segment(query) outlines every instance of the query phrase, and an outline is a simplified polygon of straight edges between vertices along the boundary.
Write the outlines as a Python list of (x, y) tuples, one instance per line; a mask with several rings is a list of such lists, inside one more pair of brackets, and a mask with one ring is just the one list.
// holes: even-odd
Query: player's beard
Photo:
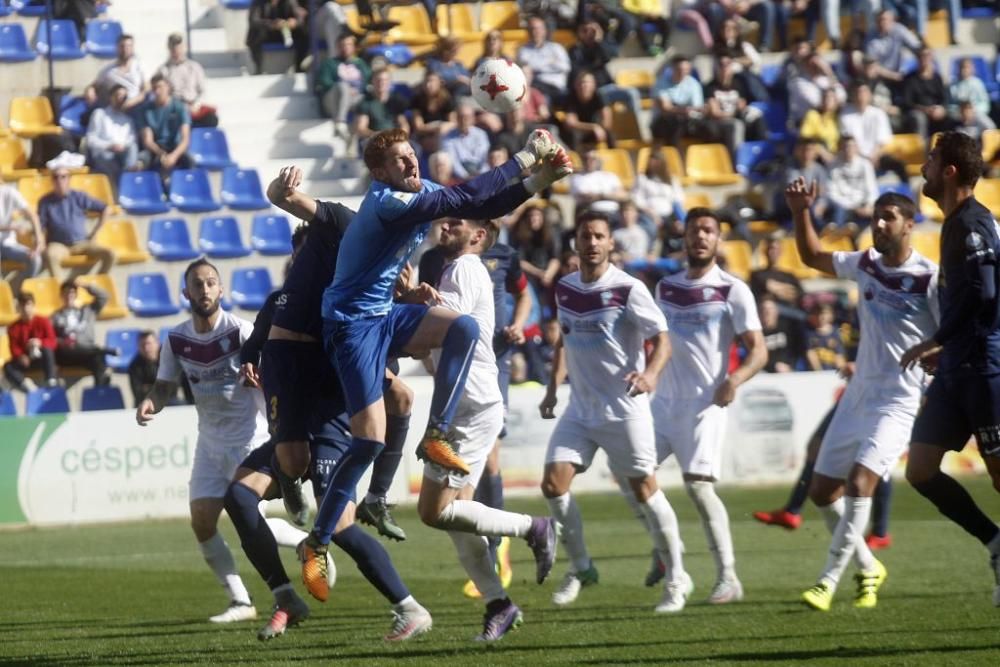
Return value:
[(940, 178), (935, 179), (929, 179), (925, 181), (922, 187), (922, 193), (929, 198), (937, 202), (938, 198), (943, 194), (943, 184)]
[(710, 265), (715, 258), (714, 253), (705, 257), (698, 257), (689, 253), (687, 256), (689, 267), (699, 269)]
[(204, 308), (198, 303), (194, 301), (190, 303), (192, 312), (198, 316), (207, 319), (214, 315), (219, 309), (221, 301), (221, 295)]

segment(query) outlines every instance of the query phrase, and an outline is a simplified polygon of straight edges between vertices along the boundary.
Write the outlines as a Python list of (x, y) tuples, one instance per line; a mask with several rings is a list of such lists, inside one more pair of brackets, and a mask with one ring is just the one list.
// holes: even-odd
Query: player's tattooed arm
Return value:
[(542, 419), (551, 419), (555, 418), (554, 409), (557, 403), (557, 391), (566, 379), (567, 375), (564, 346), (561, 335), (555, 345), (550, 379), (545, 396), (539, 406)]
[(741, 342), (747, 350), (747, 354), (743, 362), (717, 389), (713, 398), (713, 403), (722, 407), (729, 405), (734, 400), (736, 389), (755, 375), (767, 364), (768, 354), (763, 335), (762, 330), (749, 330), (740, 335)]
[(169, 400), (176, 392), (177, 384), (157, 378), (152, 389), (145, 399), (139, 405), (136, 412), (136, 421), (140, 426), (144, 426), (153, 419), (153, 415), (161, 411), (167, 404)]

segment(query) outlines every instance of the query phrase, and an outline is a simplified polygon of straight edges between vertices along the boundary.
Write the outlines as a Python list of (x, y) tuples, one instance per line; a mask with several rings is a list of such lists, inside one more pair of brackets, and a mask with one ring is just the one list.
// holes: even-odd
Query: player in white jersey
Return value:
[(895, 193), (885, 193), (875, 203), (872, 228), (874, 248), (857, 252), (824, 252), (815, 233), (810, 211), (817, 194), (817, 185), (798, 179), (789, 184), (784, 194), (794, 218), (797, 247), (805, 265), (858, 283), (861, 336), (853, 379), (848, 385), (819, 450), (809, 496), (820, 509), (833, 535), (828, 557), (817, 583), (801, 595), (804, 602), (815, 610), (828, 611), (837, 585), (853, 555), (858, 570), (854, 607), (875, 608), (878, 590), (888, 574), (864, 541), (875, 488), (907, 449), (926, 376), (920, 367), (899, 373), (898, 360), (907, 349), (931, 336), (937, 328), (936, 294), (937, 266), (911, 248), (910, 239), (916, 213), (914, 201)]
[(487, 537), (523, 537), (536, 557), (538, 583), (542, 583), (553, 565), (556, 553), (556, 525), (553, 519), (498, 510), (473, 500), (474, 493), (494, 444), (503, 426), (504, 408), (498, 381), (498, 369), (492, 343), (495, 326), (494, 287), (480, 256), (495, 243), (500, 228), (494, 221), (473, 221), (448, 218), (442, 222), (440, 245), (448, 262), (440, 279), (436, 294), (439, 305), (459, 313), (471, 315), (479, 326), (479, 340), (475, 347), (463, 395), (459, 401), (452, 427), (453, 443), (457, 453), (471, 467), (468, 475), (452, 472), (432, 462), (426, 462), (417, 511), (425, 525), (447, 531), (455, 545), (460, 561), (486, 602), (483, 632), (476, 638), (485, 641), (497, 640), (522, 622), (522, 610), (508, 598), (491, 557)]
[[(721, 474), (722, 449), (726, 426), (726, 407), (733, 401), (736, 389), (755, 375), (767, 363), (767, 352), (753, 295), (746, 283), (720, 269), (716, 260), (720, 238), (720, 220), (709, 208), (692, 208), (685, 219), (684, 239), (688, 270), (662, 279), (655, 288), (655, 297), (668, 322), (673, 357), (661, 377), (652, 402), (658, 464), (674, 454), (681, 470), (686, 490), (698, 510), (717, 569), (717, 578), (707, 602), (721, 604), (741, 600), (744, 591), (735, 571), (735, 558), (727, 511), (714, 487)], [(678, 560), (664, 563), (666, 575), (674, 582), (677, 605), (681, 608), (694, 586)], [(727, 376), (730, 347), (737, 336), (747, 351), (742, 365)]]
[[(680, 559), (681, 544), (667, 536), (677, 534), (677, 518), (655, 479), (655, 447), (648, 393), (652, 391), (671, 353), (666, 322), (643, 283), (608, 263), (614, 245), (608, 220), (602, 214), (587, 212), (577, 220), (576, 245), (581, 269), (560, 279), (555, 288), (561, 336), (557, 343), (550, 381), (540, 408), (542, 419), (552, 419), (557, 401), (556, 391), (569, 374), (571, 386), (569, 405), (554, 429), (548, 447), (541, 489), (556, 520), (561, 524), (563, 541), (571, 567), (552, 597), (557, 606), (574, 602), (581, 588), (598, 582), (598, 574), (584, 542), (582, 518), (569, 490), (574, 476), (589, 467), (598, 448), (605, 451), (613, 475), (627, 480), (645, 518), (655, 547), (668, 560)], [(674, 611), (664, 605), (671, 592), (666, 591), (664, 602), (656, 611)], [(648, 341), (652, 348), (647, 362), (645, 345)]]
[(204, 558), (230, 596), (230, 606), (221, 614), (211, 617), (211, 622), (222, 623), (254, 619), (256, 612), (235, 565), (231, 551), (217, 529), (226, 491), (238, 466), (249, 453), (269, 439), (261, 391), (243, 385), (239, 377), (239, 353), (241, 345), (252, 333), (252, 323), (221, 310), (222, 286), (218, 271), (208, 260), (200, 259), (189, 265), (185, 272), (184, 296), (190, 300), (192, 318), (171, 329), (161, 353), (156, 381), (150, 393), (137, 407), (136, 420), (142, 427), (167, 404), (183, 374), (190, 382), (198, 415), (198, 438), (189, 485), (191, 524)]

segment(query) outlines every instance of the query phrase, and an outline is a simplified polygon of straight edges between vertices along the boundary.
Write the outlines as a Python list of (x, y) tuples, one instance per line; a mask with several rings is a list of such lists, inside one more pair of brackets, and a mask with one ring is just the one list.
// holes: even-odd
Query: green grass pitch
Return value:
[[(342, 552), (336, 552), (339, 580), (326, 605), (313, 601), (302, 591), (293, 554), (285, 552), (286, 567), (314, 613), (307, 622), (268, 644), (257, 641), (255, 633), (264, 620), (216, 628), (204, 619), (225, 607), (225, 597), (199, 556), (187, 524), (183, 521), (0, 532), (0, 664), (33, 665), (349, 664), (572, 665), (699, 663), (725, 664), (1000, 665), (1000, 610), (991, 605), (992, 576), (984, 550), (900, 481), (893, 509), (894, 547), (879, 554), (890, 571), (876, 610), (860, 611), (852, 608), (853, 577), (845, 577), (831, 613), (808, 611), (797, 596), (814, 581), (826, 555), (828, 536), (816, 511), (808, 509), (803, 527), (793, 533), (755, 523), (750, 515), (755, 509), (772, 509), (783, 502), (787, 489), (721, 489), (732, 518), (738, 569), (748, 595), (743, 603), (714, 608), (703, 602), (713, 582), (714, 567), (692, 505), (681, 489), (667, 493), (680, 517), (688, 570), (697, 582), (694, 596), (682, 615), (654, 616), (659, 590), (641, 586), (649, 561), (650, 543), (619, 497), (601, 495), (580, 497), (587, 540), (601, 575), (601, 584), (584, 590), (575, 605), (556, 610), (548, 598), (566, 568), (560, 559), (548, 583), (535, 586), (530, 551), (522, 544), (514, 544), (515, 578), (510, 593), (525, 611), (525, 625), (502, 641), (489, 647), (470, 640), (480, 629), (482, 607), (459, 593), (464, 580), (448, 537), (419, 525), (412, 508), (397, 512), (411, 539), (387, 547), (413, 593), (435, 615), (432, 633), (403, 645), (387, 645), (380, 639), (391, 623), (387, 603), (373, 591)], [(263, 617), (270, 606), (270, 594), (240, 552), (237, 560)], [(1000, 517), (1000, 502), (986, 479), (967, 480), (986, 512)], [(511, 501), (510, 508), (539, 514), (547, 509), (541, 499)], [(238, 539), (226, 520), (223, 533), (236, 552)]]

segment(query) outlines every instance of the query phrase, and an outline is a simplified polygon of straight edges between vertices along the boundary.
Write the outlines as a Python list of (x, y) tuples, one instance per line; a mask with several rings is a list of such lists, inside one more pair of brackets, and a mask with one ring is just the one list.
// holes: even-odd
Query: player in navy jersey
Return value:
[(939, 295), (941, 320), (935, 335), (905, 351), (899, 363), (905, 370), (918, 363), (935, 373), (913, 429), (906, 475), (913, 487), (935, 505), (939, 511), (981, 541), (989, 551), (996, 581), (992, 602), (1000, 607), (1000, 528), (982, 512), (961, 484), (940, 470), (943, 457), (948, 450), (962, 450), (970, 436), (974, 436), (995, 488), (1000, 490), (1000, 274), (1000, 237), (994, 216), (972, 194), (984, 167), (977, 141), (959, 132), (944, 132), (936, 143), (922, 169), (924, 194), (935, 201), (946, 215), (941, 231)]

